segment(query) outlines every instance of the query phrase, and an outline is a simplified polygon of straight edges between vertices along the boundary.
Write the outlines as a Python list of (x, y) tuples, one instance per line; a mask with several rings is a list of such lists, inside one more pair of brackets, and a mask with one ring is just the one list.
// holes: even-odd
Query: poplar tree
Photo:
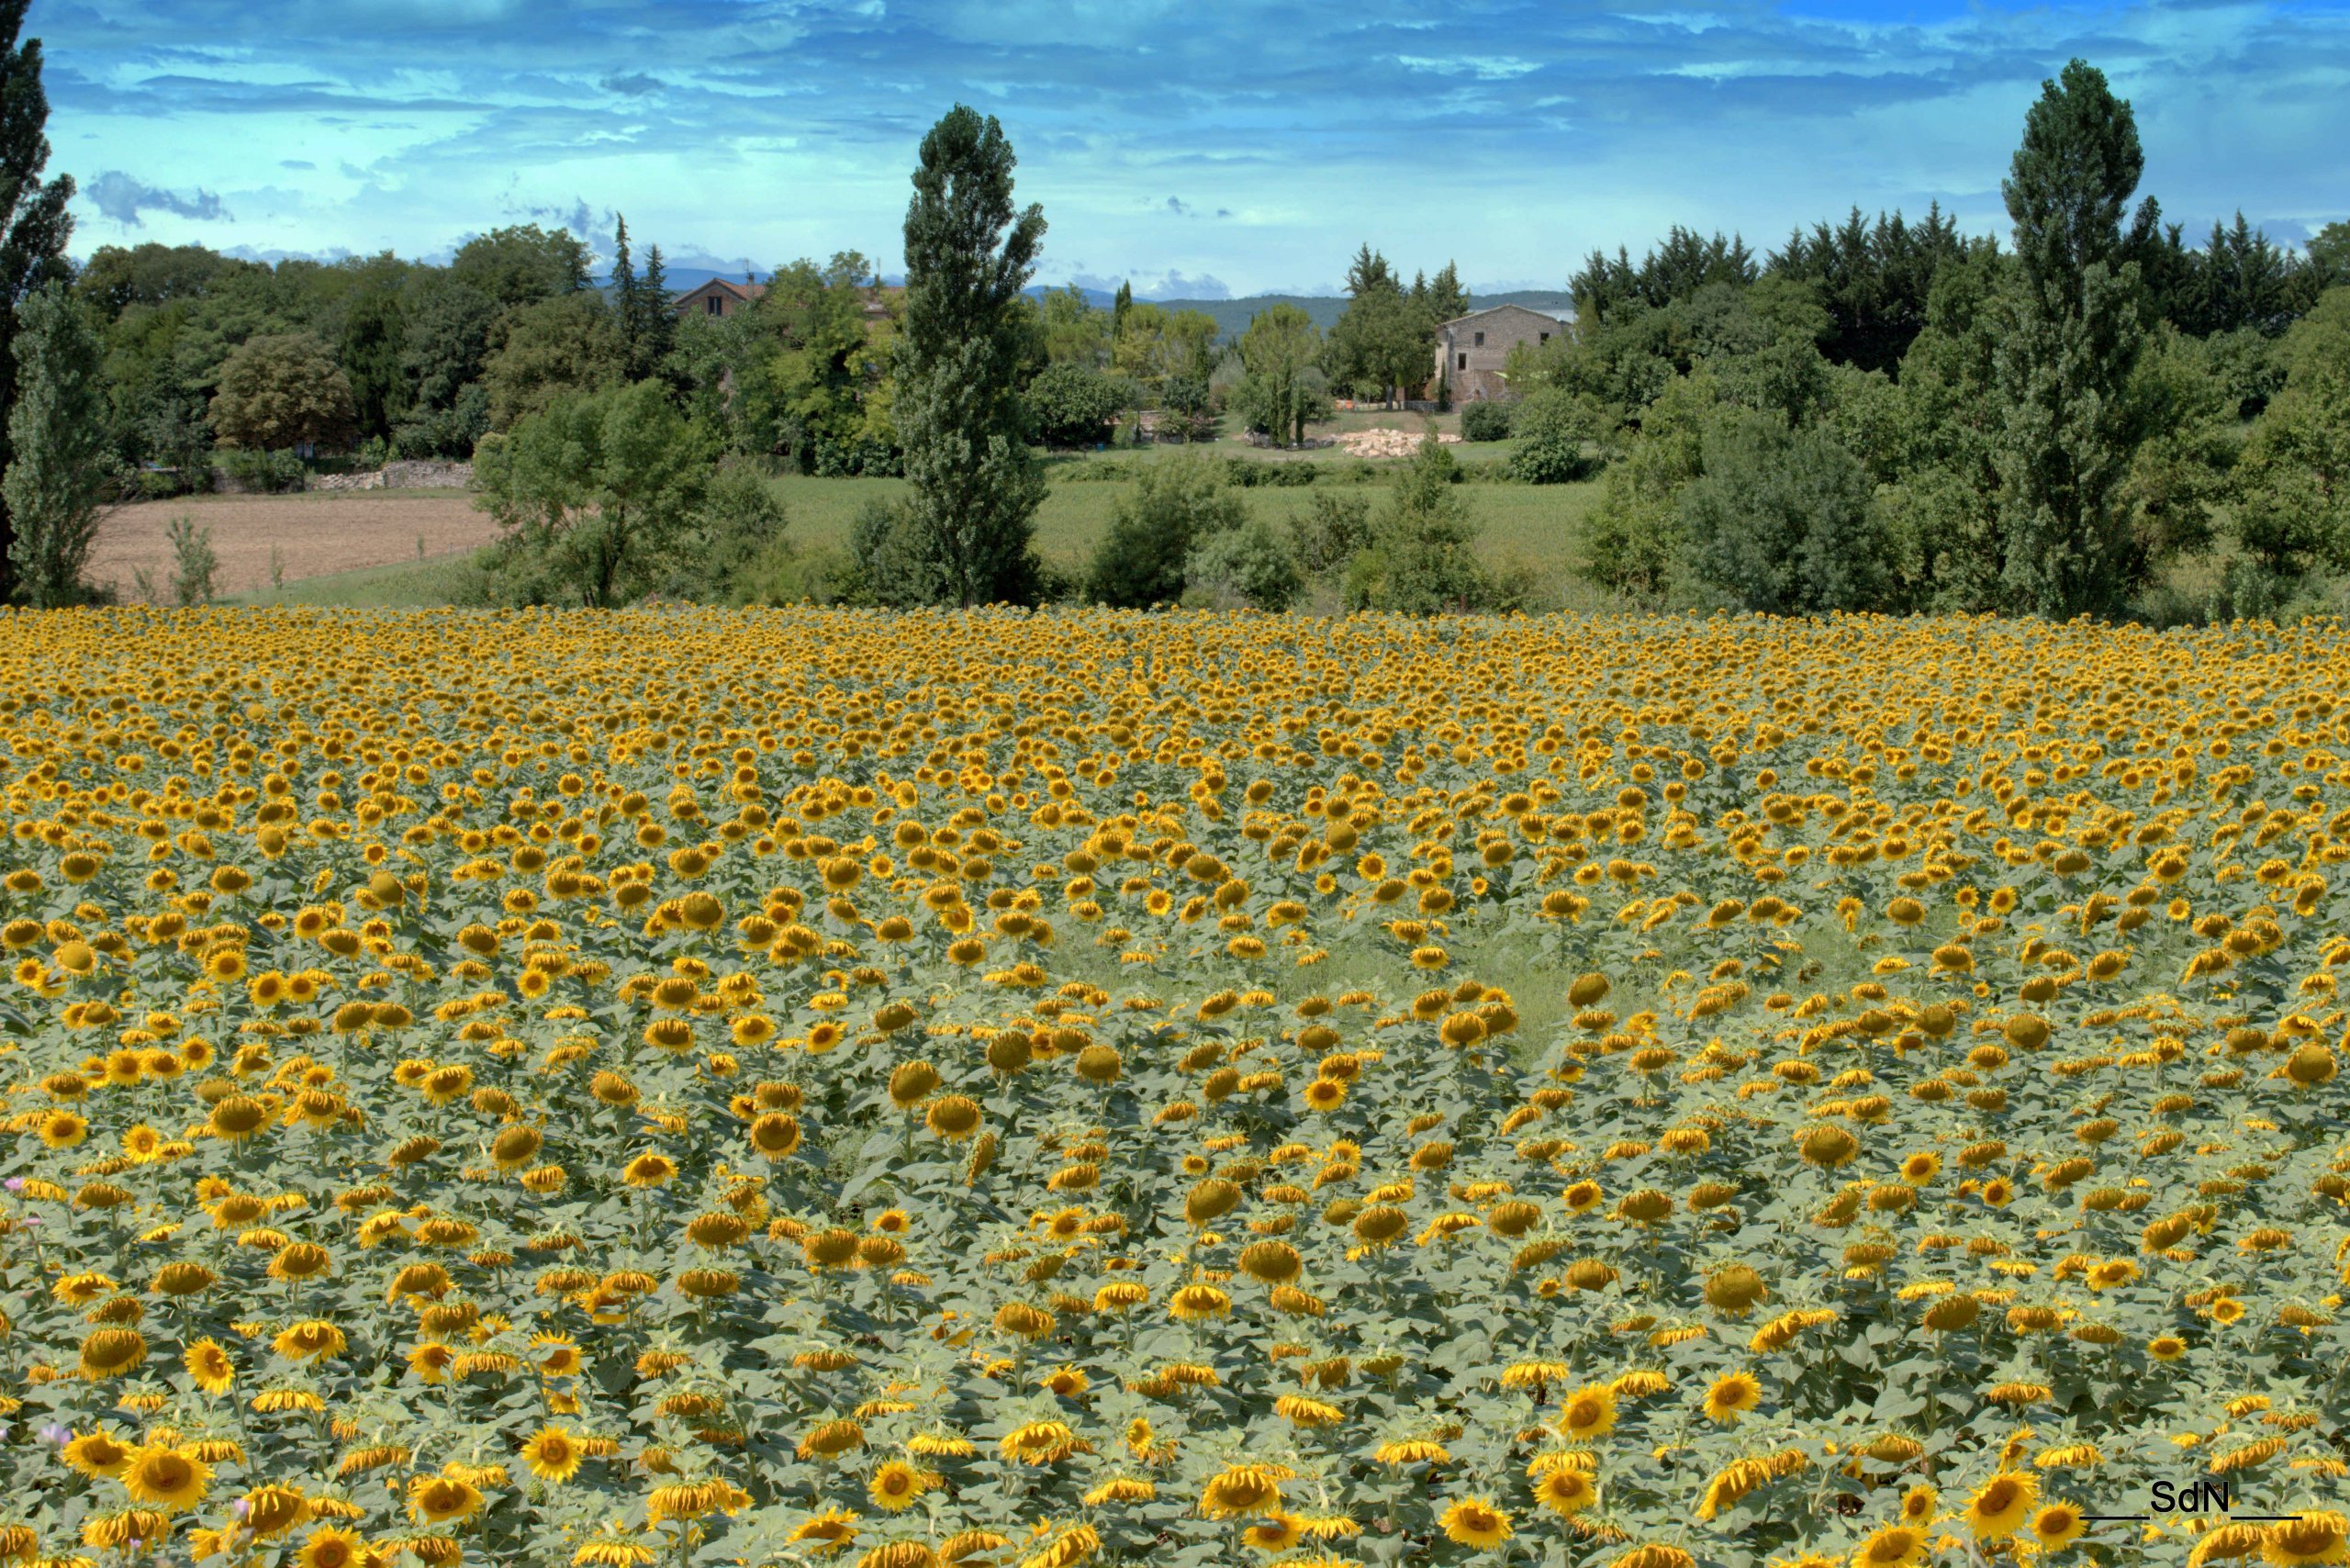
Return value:
[(1046, 487), (1026, 440), (1017, 380), (1025, 342), (1022, 292), (1033, 274), (1046, 225), (1038, 206), (1013, 207), (1014, 154), (998, 121), (958, 104), (929, 130), (922, 144), (904, 229), (906, 282), (893, 409), (912, 493), (902, 512), (887, 530), (865, 530), (860, 556), (914, 577), (886, 586), (890, 596), (964, 605), (1030, 601), (1037, 591), (1039, 566), (1033, 545), (1034, 516)]
[[(18, 310), (28, 297), (50, 282), (70, 283), (73, 272), (64, 253), (73, 225), (65, 206), (75, 190), (70, 175), (41, 181), (50, 151), (45, 133), (48, 106), (42, 82), (40, 39), (17, 40), (30, 0), (0, 0), (0, 471), (11, 458), (6, 434), (17, 398), (18, 367), (14, 347), (18, 329)], [(14, 523), (5, 498), (0, 498), (0, 603), (15, 597)]]
[(2130, 105), (2112, 95), (2101, 73), (2076, 58), (2031, 107), (2002, 194), (2014, 225), (2016, 258), (2007, 325), (1994, 362), (2007, 412), (1994, 458), (2001, 481), (2002, 586), (2010, 609), (2056, 617), (2117, 611), (2143, 579), (2147, 565), (2120, 494), (2134, 452), (2139, 418), (2130, 383), (2145, 342), (2138, 265), (2122, 260), (2122, 213), (2143, 171), (2143, 157)]

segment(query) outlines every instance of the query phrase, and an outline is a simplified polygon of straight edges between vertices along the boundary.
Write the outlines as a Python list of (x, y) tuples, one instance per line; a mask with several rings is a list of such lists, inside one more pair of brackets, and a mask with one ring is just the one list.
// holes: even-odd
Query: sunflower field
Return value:
[[(7, 837), (0, 864), (0, 1562), (254, 1565), (829, 1563), (865, 1568), (1516, 1562), (1603, 1567), (2343, 1562), (2349, 1160), (2338, 1069), (2350, 1012), (2350, 633), (2330, 624), (2173, 633), (1975, 620), (1388, 619), (652, 609), (618, 613), (10, 611), (0, 662)], [(2151, 1517), (2150, 1486), (2225, 1482), (2234, 1510)]]

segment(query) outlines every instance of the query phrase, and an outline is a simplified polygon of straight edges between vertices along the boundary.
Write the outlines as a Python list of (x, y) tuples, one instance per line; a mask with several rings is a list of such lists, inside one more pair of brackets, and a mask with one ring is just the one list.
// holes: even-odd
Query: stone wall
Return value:
[(389, 463), (380, 469), (358, 474), (312, 476), (308, 487), (313, 490), (362, 490), (386, 488), (440, 487), (469, 488), (473, 473), (471, 463), (422, 460), (399, 460)]

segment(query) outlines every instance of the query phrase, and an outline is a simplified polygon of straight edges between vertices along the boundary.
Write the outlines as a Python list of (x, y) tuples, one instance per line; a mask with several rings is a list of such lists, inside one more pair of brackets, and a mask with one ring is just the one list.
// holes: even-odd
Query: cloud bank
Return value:
[(1117, 8), (1024, 0), (603, 0), (552, 10), (510, 0), (36, 0), (26, 30), (45, 39), (53, 161), (84, 183), (76, 248), (158, 238), (297, 251), (432, 254), (499, 222), (564, 222), (608, 250), (612, 215), (626, 213), (634, 242), (778, 262), (855, 248), (896, 269), (911, 168), (923, 130), (957, 100), (1001, 118), (1019, 154), (1019, 197), (1043, 203), (1050, 226), (1041, 279), (1135, 277), (1138, 294), (1288, 291), (1335, 276), (1366, 239), (1408, 272), (1456, 261), (1467, 278), (1563, 281), (1593, 247), (1641, 249), (1673, 222), (1740, 231), (1760, 246), (1854, 204), (1919, 210), (1937, 199), (1974, 232), (2005, 232), (1998, 185), (2038, 85), (2076, 53), (2100, 66), (2135, 106), (2148, 153), (2145, 188), (2194, 233), (2239, 207), (2283, 239), (2314, 230), (2350, 203), (2350, 0), (1715, 0), (1702, 10), (1658, 0), (1460, 0), (1434, 26), (1424, 6), (1397, 0), (1309, 0), (1274, 11), (1242, 0), (1136, 0)]

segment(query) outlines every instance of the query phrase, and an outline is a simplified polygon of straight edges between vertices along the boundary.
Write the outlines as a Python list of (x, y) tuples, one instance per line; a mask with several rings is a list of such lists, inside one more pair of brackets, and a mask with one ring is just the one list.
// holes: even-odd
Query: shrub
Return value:
[(1511, 424), (1520, 442), (1511, 459), (1515, 476), (1532, 484), (1570, 483), (1588, 478), (1600, 465), (1588, 450), (1603, 434), (1605, 422), (1595, 399), (1546, 387), (1530, 394), (1518, 404)]
[(1868, 476), (1856, 458), (1823, 430), (1790, 431), (1776, 415), (1727, 410), (1706, 431), (1703, 447), (1704, 474), (1683, 491), (1676, 509), (1695, 577), (1750, 610), (1780, 614), (1897, 608), (1902, 572)]
[(237, 488), (250, 493), (265, 494), (285, 493), (302, 490), (308, 484), (308, 469), (306, 464), (289, 449), (265, 450), (241, 448), (223, 448), (219, 454), (220, 465)]
[(1460, 430), (1464, 441), (1475, 442), (1494, 442), (1506, 439), (1511, 433), (1512, 424), (1511, 405), (1486, 399), (1465, 404), (1460, 410)]
[(1185, 601), (1198, 599), (1219, 608), (1241, 604), (1274, 612), (1286, 609), (1297, 599), (1305, 584), (1298, 562), (1288, 543), (1265, 520), (1256, 518), (1243, 526), (1216, 532), (1193, 549), (1184, 566)]
[(1269, 459), (1258, 459), (1234, 455), (1224, 459), (1225, 473), (1228, 483), (1242, 487), (1299, 487), (1316, 483), (1320, 465), (1311, 462)]
[(1048, 366), (1031, 382), (1024, 398), (1037, 440), (1046, 446), (1089, 447), (1106, 442), (1122, 402), (1119, 386), (1100, 373), (1068, 363)]
[(1341, 570), (1372, 542), (1370, 499), (1362, 495), (1320, 490), (1311, 497), (1304, 510), (1292, 512), (1290, 520), (1293, 554), (1301, 568), (1310, 576), (1320, 577)]
[(210, 526), (197, 528), (192, 517), (184, 515), (172, 520), (167, 526), (167, 539), (173, 550), (173, 566), (170, 587), (173, 602), (183, 607), (207, 604), (215, 598), (218, 557), (210, 543)]
[(1422, 614), (1471, 609), (1479, 602), (1484, 584), (1471, 546), (1475, 532), (1463, 499), (1453, 487), (1460, 476), (1454, 457), (1431, 433), (1396, 478), (1388, 509), (1378, 520), (1372, 547), (1358, 555), (1348, 575), (1348, 599), (1356, 607)]
[(1184, 456), (1147, 466), (1133, 492), (1114, 502), (1106, 533), (1093, 556), (1087, 592), (1096, 602), (1131, 608), (1178, 601), (1184, 590), (1184, 566), (1192, 550), (1215, 534), (1240, 527), (1247, 515), (1239, 498), (1233, 495), (1216, 464)]

